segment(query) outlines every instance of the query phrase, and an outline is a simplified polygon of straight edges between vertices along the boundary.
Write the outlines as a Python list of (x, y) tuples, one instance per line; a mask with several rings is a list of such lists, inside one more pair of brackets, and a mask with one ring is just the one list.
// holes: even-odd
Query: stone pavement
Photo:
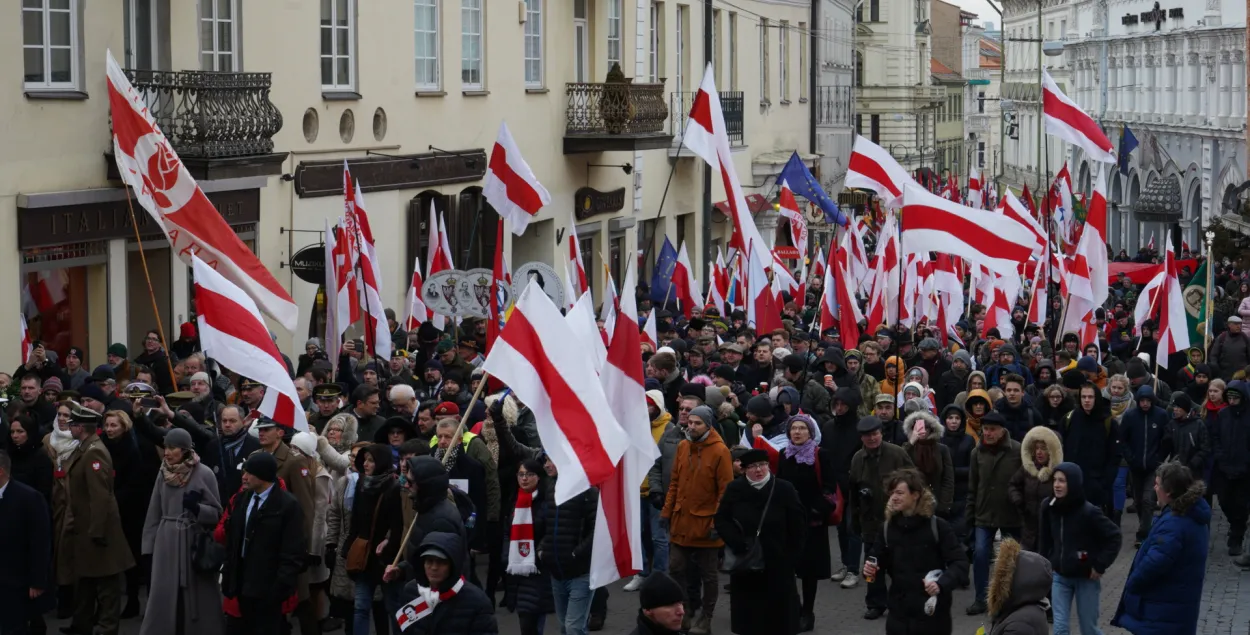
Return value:
[[(1229, 524), (1218, 509), (1214, 512), (1212, 538), (1204, 590), (1202, 613), (1197, 632), (1202, 635), (1250, 635), (1250, 574), (1240, 571), (1227, 555), (1225, 543)], [(817, 596), (816, 616), (817, 620), (816, 633), (844, 635), (879, 635), (885, 633), (885, 619), (870, 621), (862, 620), (864, 591), (863, 584), (853, 589), (844, 590), (832, 582), (823, 582)], [(1122, 527), (1125, 538), (1120, 556), (1103, 578), (1101, 615), (1100, 624), (1105, 635), (1125, 635), (1127, 631), (1108, 626), (1117, 606), (1134, 553), (1133, 538), (1137, 525), (1136, 515), (1125, 514)], [(635, 624), (638, 596), (621, 590), (623, 583), (619, 582), (611, 587), (608, 618), (602, 634), (618, 635), (630, 632)], [(961, 590), (954, 593), (954, 635), (974, 635), (986, 616), (967, 617), (963, 610), (972, 600), (972, 590)], [(729, 635), (728, 595), (722, 592), (713, 622), (713, 634)], [(516, 616), (501, 609), (497, 613), (501, 634), (516, 635), (519, 630)], [(137, 635), (140, 619), (124, 621), (121, 635)], [(834, 562), (838, 561), (837, 535), (830, 532)], [(545, 632), (551, 635), (560, 635), (552, 615)], [(49, 635), (58, 635), (57, 628), (66, 622), (50, 622)], [(1071, 629), (1074, 635), (1080, 631), (1074, 622)], [(722, 576), (723, 582), (728, 582), (728, 576)]]

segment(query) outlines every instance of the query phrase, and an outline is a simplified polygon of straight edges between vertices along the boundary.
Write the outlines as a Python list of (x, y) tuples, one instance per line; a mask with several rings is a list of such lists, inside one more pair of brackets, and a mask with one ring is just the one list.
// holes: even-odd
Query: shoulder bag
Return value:
[(378, 500), (375, 507), (368, 536), (364, 537), (357, 537), (352, 541), (345, 558), (345, 570), (350, 575), (357, 575), (365, 572), (368, 565), (368, 560), (371, 550), (371, 540), (375, 530), (381, 504), (385, 491), (379, 491)]
[(773, 480), (767, 500), (762, 512), (760, 521), (754, 536), (750, 538), (746, 553), (739, 557), (732, 549), (727, 549), (723, 561), (722, 570), (730, 573), (753, 572), (763, 571), (766, 565), (762, 547), (759, 542), (759, 538), (776, 486), (776, 476), (772, 475)]

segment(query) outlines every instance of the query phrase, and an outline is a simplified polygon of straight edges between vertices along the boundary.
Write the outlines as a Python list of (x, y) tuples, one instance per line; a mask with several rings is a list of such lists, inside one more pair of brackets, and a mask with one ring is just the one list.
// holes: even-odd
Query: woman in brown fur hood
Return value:
[(1007, 538), (1001, 542), (990, 577), (987, 592), (987, 604), (990, 623), (986, 635), (1048, 635), (1051, 631), (1046, 617), (1052, 581), (1052, 570), (1049, 561), (1039, 554), (1023, 550), (1015, 540)]
[(1057, 434), (1048, 428), (1039, 426), (1028, 431), (1020, 447), (1022, 466), (1012, 477), (1008, 486), (1008, 497), (1019, 511), (1022, 519), (1021, 545), (1025, 550), (1036, 551), (1041, 502), (1053, 495), (1051, 479), (1056, 466), (1063, 462), (1063, 448)]

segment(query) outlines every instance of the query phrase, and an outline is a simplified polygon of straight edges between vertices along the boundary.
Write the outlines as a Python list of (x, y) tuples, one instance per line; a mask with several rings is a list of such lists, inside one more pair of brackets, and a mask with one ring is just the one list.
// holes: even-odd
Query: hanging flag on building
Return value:
[(1129, 172), (1129, 165), (1132, 151), (1137, 148), (1139, 144), (1138, 140), (1129, 127), (1125, 125), (1122, 130), (1119, 146), (1117, 161), (1119, 170), (1122, 175), (1128, 176)]

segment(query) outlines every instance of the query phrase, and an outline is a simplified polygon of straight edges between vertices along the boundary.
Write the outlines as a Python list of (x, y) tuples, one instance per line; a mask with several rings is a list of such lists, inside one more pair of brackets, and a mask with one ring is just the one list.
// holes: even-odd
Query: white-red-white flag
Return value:
[(604, 277), (604, 297), (600, 308), (599, 319), (604, 323), (603, 328), (604, 338), (610, 341), (610, 337), (614, 330), (616, 321), (618, 317), (619, 296), (610, 269), (606, 263), (603, 267)]
[(1000, 206), (1003, 215), (1016, 221), (1028, 229), (1034, 238), (1035, 242), (1034, 254), (1045, 249), (1046, 239), (1045, 231), (1025, 206), (1015, 195), (1008, 191)]
[(300, 404), (300, 399), (283, 359), (254, 301), (238, 287), (196, 256), (192, 262), (199, 339), (205, 354), (242, 376), (263, 384), (267, 390), (258, 410), (282, 426), (301, 431), (308, 430), (305, 412)]
[(335, 263), (339, 254), (339, 250), (336, 237), (336, 228), (331, 226), (329, 218), (324, 221), (325, 225), (324, 244), (325, 270), (324, 295), (326, 304), (325, 345), (326, 354), (333, 364), (337, 365), (341, 346), (341, 335), (343, 331), (339, 326), (338, 291), (339, 271)]
[(344, 165), (345, 199), (347, 227), (354, 232), (354, 238), (348, 242), (358, 247), (355, 255), (358, 287), (364, 312), (366, 345), (376, 357), (389, 360), (392, 346), (390, 331), (381, 297), (381, 269), (359, 182), (352, 179), (345, 160)]
[(522, 292), (482, 368), (509, 386), (520, 400), (534, 412), (541, 443), (560, 474), (555, 487), (555, 504), (559, 505), (594, 485), (600, 485), (613, 475), (615, 467), (629, 444), (629, 438), (612, 412), (592, 361), (579, 346), (569, 346), (566, 321), (542, 289), (531, 283)]
[(872, 276), (872, 291), (869, 297), (867, 320), (868, 332), (875, 334), (878, 328), (884, 324), (896, 325), (898, 318), (897, 300), (900, 292), (901, 262), (898, 247), (895, 213), (886, 213), (886, 218), (878, 235), (875, 254), (875, 266)]
[(824, 274), (823, 289), (820, 312), (820, 327), (822, 334), (835, 326), (838, 330), (839, 338), (846, 351), (858, 346), (859, 333), (858, 322), (863, 319), (851, 290), (853, 286), (850, 281), (845, 266), (848, 257), (846, 247), (847, 238), (844, 237), (843, 246), (832, 251), (833, 256)]
[(505, 122), (501, 122), (496, 142), (492, 150), (482, 190), (483, 197), (491, 204), (499, 215), (509, 221), (514, 235), (522, 235), (531, 219), (545, 206), (551, 203), (551, 196), (538, 180), (523, 157)]
[(1177, 261), (1170, 230), (1166, 236), (1166, 249), (1164, 265), (1165, 280), (1158, 299), (1159, 313), (1158, 328), (1159, 344), (1155, 358), (1158, 365), (1163, 368), (1168, 368), (1168, 358), (1174, 353), (1188, 349), (1190, 345), (1186, 310), (1178, 275)]
[(597, 325), (591, 294), (587, 292), (582, 294), (564, 316), (565, 323), (569, 334), (579, 341), (578, 349), (584, 351), (590, 358), (596, 373), (601, 372), (607, 356), (607, 346)]
[(902, 198), (907, 185), (916, 182), (907, 172), (884, 148), (857, 134), (850, 157), (845, 182), (846, 187), (862, 188), (875, 191), (885, 207), (896, 208), (902, 205)]
[(926, 253), (933, 251), (955, 255), (1004, 275), (1014, 275), (1019, 264), (1025, 262), (1033, 252), (1034, 238), (1029, 230), (1015, 221), (995, 213), (970, 208), (932, 194), (917, 184), (908, 184), (900, 224), (901, 253)]
[(649, 313), (640, 333), (641, 342), (650, 344), (653, 352), (659, 348), (656, 321), (656, 313), (657, 309), (653, 308)]
[(984, 209), (984, 199), (980, 174), (975, 167), (971, 167), (968, 179), (968, 194), (966, 203), (970, 207), (977, 209)]
[(746, 280), (746, 307), (747, 325), (759, 335), (768, 334), (779, 328), (783, 328), (776, 302), (776, 294), (765, 270), (765, 263), (760, 258), (757, 250), (747, 248), (748, 262)]
[(146, 97), (135, 90), (109, 51), (107, 55), (106, 68), (115, 160), (122, 180), (132, 188), (139, 203), (150, 214), (170, 243), (171, 252), (189, 265), (193, 257), (198, 257), (248, 294), (272, 318), (289, 331), (295, 331), (298, 324), (298, 308), (290, 296), (258, 258), (241, 240), (209, 200), (189, 173), (149, 112)]
[(724, 315), (727, 298), (729, 294), (730, 280), (730, 274), (725, 263), (723, 253), (718, 245), (717, 254), (717, 260), (713, 264), (708, 291), (707, 304), (714, 307)]
[(27, 322), (24, 313), (19, 312), (21, 335), (20, 345), (21, 359), (23, 364), (28, 362), (33, 351), (33, 343), (28, 328)]
[(673, 269), (671, 279), (674, 295), (678, 301), (684, 316), (689, 320), (692, 316), (692, 312), (695, 307), (703, 307), (704, 303), (701, 295), (700, 286), (694, 275), (694, 269), (689, 258), (686, 244), (683, 240), (680, 245), (678, 256)]
[[(433, 201), (431, 201), (428, 229), (427, 252), (427, 279), (442, 271), (453, 269), (451, 255), (442, 221), (438, 215)], [(446, 323), (444, 315), (437, 313), (432, 313), (430, 321), (435, 328), (443, 330)]]
[(566, 269), (565, 284), (565, 290), (567, 309), (571, 309), (577, 301), (589, 288), (588, 283), (576, 230), (576, 218), (570, 214), (570, 223), (565, 238), (567, 244), (565, 265)]
[(638, 319), (635, 300), (636, 274), (632, 260), (623, 283), (617, 326), (612, 334), (605, 365), (600, 375), (600, 380), (610, 408), (629, 440), (629, 444), (612, 477), (600, 485), (600, 493), (591, 558), (590, 587), (597, 588), (641, 570), (643, 565), (641, 503), (638, 493), (643, 481), (660, 453), (652, 435), (645, 394), (645, 378), (640, 355), (640, 340), (636, 325)]
[(430, 319), (430, 312), (421, 295), (421, 289), (423, 282), (421, 271), (421, 262), (418, 254), (414, 261), (414, 268), (406, 298), (407, 313), (405, 318), (404, 327), (406, 331), (413, 331), (419, 328), (422, 323)]
[(1083, 149), (1090, 158), (1096, 161), (1107, 163), (1116, 163), (1116, 158), (1113, 146), (1094, 119), (1087, 114), (1074, 102), (1063, 93), (1048, 72), (1043, 71), (1043, 109), (1045, 128), (1047, 132)]
[(817, 277), (824, 278), (827, 263), (823, 246), (818, 248), (816, 255), (812, 262), (811, 275)]
[[(334, 291), (335, 298), (333, 304), (336, 310), (336, 318), (332, 321), (335, 329), (334, 340), (339, 340), (349, 327), (361, 318), (360, 299), (356, 282), (356, 269), (353, 263), (350, 233), (342, 223), (331, 228), (329, 235), (333, 242), (333, 259), (327, 266), (333, 268), (335, 284)], [(328, 331), (327, 338), (331, 337)]]
[(719, 172), (727, 197), (733, 229), (729, 246), (739, 250), (754, 249), (762, 263), (769, 262), (768, 249), (755, 224), (737, 175), (719, 96), (715, 86), (713, 66), (709, 63), (694, 99), (681, 143), (701, 158), (714, 170)]
[(779, 204), (779, 214), (788, 220), (792, 244), (798, 250), (801, 259), (807, 257), (808, 228), (806, 221), (793, 194), (785, 180), (780, 183)]

